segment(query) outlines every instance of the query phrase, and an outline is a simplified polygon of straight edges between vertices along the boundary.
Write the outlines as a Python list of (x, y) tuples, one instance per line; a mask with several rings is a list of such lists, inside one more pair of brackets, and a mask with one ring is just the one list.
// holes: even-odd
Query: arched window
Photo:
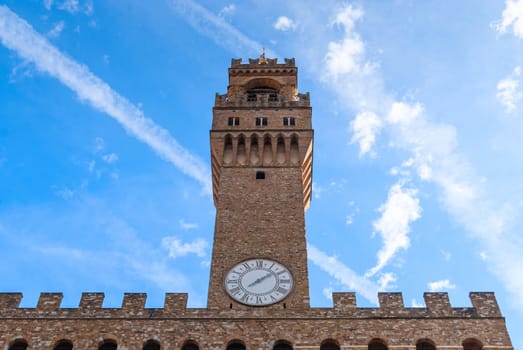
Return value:
[(183, 350), (199, 350), (199, 347), (196, 342), (192, 341), (187, 341), (183, 344), (182, 349)]
[(73, 345), (71, 341), (67, 340), (64, 339), (57, 342), (53, 349), (54, 350), (71, 350), (73, 349)]
[(28, 346), (27, 342), (26, 341), (22, 339), (19, 339), (12, 342), (8, 349), (11, 350), (26, 350)]
[(292, 345), (289, 342), (281, 340), (276, 342), (273, 348), (273, 350), (293, 350), (293, 349)]
[(161, 348), (159, 342), (155, 340), (150, 340), (146, 341), (143, 347), (143, 350), (160, 350)]
[(388, 350), (388, 348), (384, 341), (380, 339), (374, 339), (370, 341), (368, 345), (368, 350)]
[(335, 341), (331, 339), (329, 339), (324, 341), (323, 341), (320, 346), (320, 350), (340, 350), (340, 348), (339, 344)]
[(99, 350), (117, 350), (117, 342), (113, 340), (104, 340), (100, 345), (98, 349)]
[(246, 348), (244, 343), (240, 341), (236, 340), (235, 340), (231, 342), (230, 342), (227, 347), (227, 350), (245, 350)]
[(479, 340), (471, 338), (464, 340), (462, 344), (464, 350), (481, 350), (483, 349), (483, 345)]
[(423, 340), (419, 340), (416, 344), (416, 350), (436, 350), (436, 348), (433, 342), (427, 339), (421, 339)]

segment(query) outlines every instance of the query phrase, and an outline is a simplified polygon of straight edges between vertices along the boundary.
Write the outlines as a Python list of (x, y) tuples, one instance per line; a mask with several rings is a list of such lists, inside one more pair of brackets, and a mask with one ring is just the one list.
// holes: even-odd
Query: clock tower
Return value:
[(278, 63), (276, 59), (268, 59), (262, 54), (259, 59), (250, 59), (248, 63), (242, 63), (242, 59), (233, 59), (229, 72), (229, 84), (225, 95), (216, 95), (210, 139), (212, 166), (214, 203), (216, 208), (216, 217), (208, 299), (208, 309), (240, 309), (256, 307), (299, 309), (309, 309), (309, 293), (304, 212), (310, 203), (312, 186), (312, 161), (313, 135), (309, 94), (299, 94), (297, 87), (297, 70), (294, 59), (285, 59), (284, 63)]

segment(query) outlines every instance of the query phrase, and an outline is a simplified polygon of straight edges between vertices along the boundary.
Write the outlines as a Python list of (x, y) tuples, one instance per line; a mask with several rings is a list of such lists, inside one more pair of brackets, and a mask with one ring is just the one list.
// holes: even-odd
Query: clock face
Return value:
[(224, 279), (224, 286), (226, 291), (232, 298), (241, 303), (252, 306), (264, 306), (276, 303), (284, 299), (290, 292), (293, 286), (293, 277), (289, 270), (283, 265), (277, 262), (267, 259), (251, 259), (239, 263), (229, 270)]

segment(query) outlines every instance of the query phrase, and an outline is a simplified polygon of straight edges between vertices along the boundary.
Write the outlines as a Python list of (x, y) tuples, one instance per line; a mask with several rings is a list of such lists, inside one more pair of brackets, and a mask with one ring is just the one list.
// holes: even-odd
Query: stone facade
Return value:
[[(382, 350), (389, 349), (408, 350), (462, 349), (469, 350), (506, 350), (513, 349), (503, 318), (493, 293), (470, 293), (472, 307), (464, 308), (451, 307), (447, 293), (424, 293), (426, 308), (405, 308), (401, 293), (382, 293), (378, 294), (379, 308), (358, 308), (355, 293), (333, 293), (333, 308), (310, 308), (304, 212), (310, 204), (312, 184), (312, 163), (313, 135), (309, 94), (299, 93), (297, 89), (297, 70), (294, 59), (286, 59), (283, 64), (263, 56), (245, 63), (232, 59), (227, 94), (216, 96), (210, 135), (214, 202), (217, 209), (207, 308), (186, 308), (187, 294), (166, 294), (164, 308), (145, 308), (146, 294), (124, 294), (121, 308), (103, 308), (104, 293), (84, 293), (77, 308), (61, 308), (61, 293), (42, 293), (35, 308), (20, 308), (22, 293), (0, 293), (0, 350), (49, 349), (149, 350), (168, 349), (196, 350), (203, 349), (230, 350), (263, 349), (285, 350), (300, 349), (342, 350), (357, 349)], [(268, 259), (288, 268), (293, 282), (289, 294), (275, 299), (262, 306), (250, 306), (230, 296), (224, 289), (226, 273), (247, 259)], [(245, 294), (264, 295), (262, 285), (279, 282), (270, 269), (266, 268), (242, 287)]]

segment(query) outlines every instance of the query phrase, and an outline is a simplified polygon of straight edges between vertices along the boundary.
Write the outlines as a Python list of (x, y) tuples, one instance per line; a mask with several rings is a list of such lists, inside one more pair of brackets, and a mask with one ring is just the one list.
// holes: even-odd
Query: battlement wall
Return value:
[(379, 307), (373, 308), (361, 308), (357, 306), (355, 293), (333, 293), (333, 308), (312, 308), (304, 310), (279, 309), (278, 305), (268, 308), (259, 308), (252, 310), (241, 309), (224, 311), (200, 308), (187, 308), (187, 293), (166, 293), (163, 308), (145, 308), (147, 295), (143, 293), (124, 293), (121, 308), (103, 308), (104, 293), (83, 293), (77, 308), (61, 308), (63, 293), (41, 293), (35, 308), (21, 308), (22, 293), (0, 293), (0, 318), (35, 317), (80, 317), (84, 318), (99, 317), (176, 318), (194, 317), (211, 318), (226, 316), (231, 317), (274, 317), (293, 318), (298, 317), (327, 318), (335, 317), (360, 318), (502, 318), (494, 293), (490, 292), (471, 292), (469, 296), (473, 307), (452, 307), (447, 293), (424, 293), (425, 307), (405, 307), (401, 293), (378, 293)]

